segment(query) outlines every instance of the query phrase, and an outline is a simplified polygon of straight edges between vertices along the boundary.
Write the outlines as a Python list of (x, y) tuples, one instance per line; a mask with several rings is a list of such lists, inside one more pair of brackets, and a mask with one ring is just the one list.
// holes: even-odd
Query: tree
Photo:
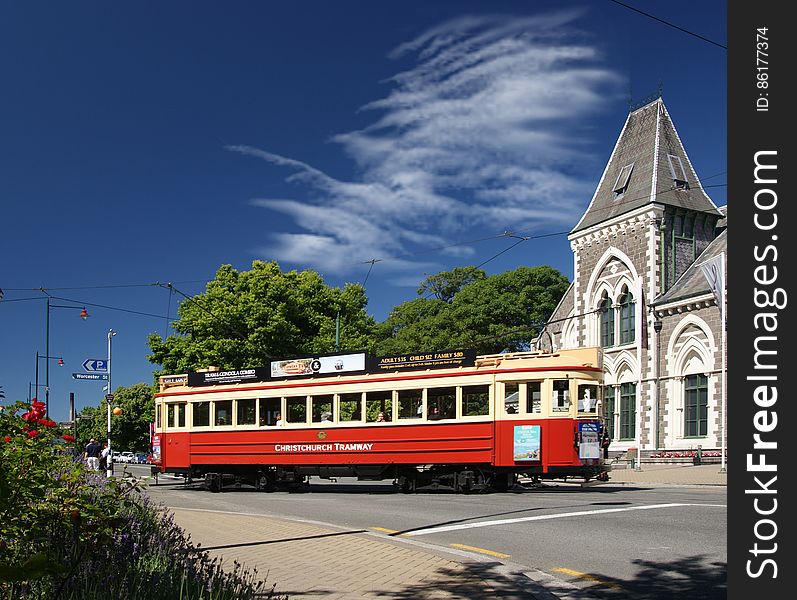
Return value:
[(149, 345), (152, 353), (147, 359), (162, 366), (161, 373), (180, 373), (213, 365), (226, 369), (248, 368), (266, 365), (273, 358), (335, 352), (336, 320), (339, 314), (341, 330), (341, 350), (363, 349), (369, 347), (375, 322), (365, 311), (367, 300), (363, 287), (357, 284), (346, 284), (342, 289), (327, 286), (318, 273), (308, 270), (283, 272), (276, 262), (253, 261), (251, 270), (238, 272), (229, 265), (220, 266), (215, 279), (207, 284), (205, 292), (182, 302), (178, 310), (179, 318), (173, 325), (177, 334), (168, 336), (165, 340), (157, 334), (149, 335)]
[[(550, 266), (533, 267), (520, 267), (515, 270), (482, 278), (475, 277), (458, 289), (448, 302), (438, 298), (417, 298), (395, 307), (387, 319), (377, 329), (376, 353), (382, 355), (461, 348), (472, 348), (481, 353), (496, 353), (504, 350), (517, 351), (528, 348), (528, 339), (535, 337), (570, 285), (567, 278)], [(426, 281), (454, 281), (451, 272), (434, 276)]]
[(417, 290), (417, 295), (422, 296), (428, 291), (437, 298), (445, 302), (451, 302), (456, 294), (468, 284), (485, 279), (487, 276), (485, 271), (473, 266), (467, 266), (465, 267), (457, 267), (450, 271), (443, 272), (433, 275), (427, 277)]
[[(139, 451), (147, 451), (150, 445), (149, 426), (154, 420), (154, 403), (153, 388), (146, 384), (140, 383), (129, 387), (118, 387), (114, 392), (114, 399), (112, 403), (112, 409), (118, 406), (123, 411), (118, 415), (111, 415), (111, 445), (115, 452), (124, 450)], [(107, 439), (107, 401), (103, 399), (98, 407), (85, 407), (76, 419), (78, 444), (82, 449), (91, 437), (99, 441)]]

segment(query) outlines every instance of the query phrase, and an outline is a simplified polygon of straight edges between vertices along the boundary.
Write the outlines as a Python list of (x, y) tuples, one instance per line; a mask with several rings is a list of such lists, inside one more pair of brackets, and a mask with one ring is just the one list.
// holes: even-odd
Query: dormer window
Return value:
[(671, 176), (674, 182), (675, 189), (689, 189), (688, 181), (687, 178), (683, 163), (680, 157), (674, 155), (668, 154), (668, 159)]
[(618, 197), (625, 192), (629, 184), (630, 176), (634, 166), (634, 162), (623, 167), (620, 171), (613, 188), (616, 197)]

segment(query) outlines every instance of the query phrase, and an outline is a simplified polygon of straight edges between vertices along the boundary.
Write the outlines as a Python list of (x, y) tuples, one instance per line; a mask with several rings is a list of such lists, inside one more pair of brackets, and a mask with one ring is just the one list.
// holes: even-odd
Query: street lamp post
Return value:
[(108, 385), (108, 393), (106, 394), (107, 412), (107, 441), (108, 447), (107, 476), (112, 476), (113, 472), (113, 467), (111, 439), (111, 404), (113, 399), (111, 374), (112, 370), (111, 364), (112, 344), (112, 337), (118, 334), (113, 329), (109, 329), (107, 336), (108, 344), (108, 358), (107, 363)]
[[(47, 361), (52, 360), (58, 360), (58, 365), (63, 367), (64, 362), (62, 357), (58, 356), (40, 355), (37, 350), (36, 356), (35, 377), (35, 395), (38, 396), (38, 387), (45, 387), (45, 404), (47, 404), (47, 397), (49, 389), (49, 377), (47, 377), (47, 382), (44, 384), (39, 384), (39, 376), (38, 372), (39, 368), (39, 361), (43, 359)], [(46, 364), (46, 371), (49, 375), (49, 361)], [(46, 417), (49, 418), (49, 414), (46, 410)]]
[[(80, 317), (84, 320), (87, 319), (89, 315), (84, 305), (83, 307), (72, 305), (60, 305), (51, 303), (49, 293), (46, 297), (46, 317), (45, 354), (49, 358), (49, 346), (50, 314), (51, 308), (60, 308), (81, 309)], [(49, 419), (49, 362), (47, 362), (45, 373), (45, 410), (46, 418)], [(63, 364), (62, 358), (59, 364)], [(38, 369), (38, 358), (37, 360), (37, 371)]]

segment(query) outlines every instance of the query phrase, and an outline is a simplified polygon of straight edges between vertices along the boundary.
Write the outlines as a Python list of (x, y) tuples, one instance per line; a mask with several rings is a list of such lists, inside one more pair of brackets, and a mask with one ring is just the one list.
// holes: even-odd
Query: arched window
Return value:
[(615, 326), (614, 311), (611, 299), (605, 291), (602, 300), (599, 306), (600, 314), (601, 342), (601, 347), (609, 347), (614, 345), (614, 332)]
[(635, 339), (635, 302), (633, 296), (625, 287), (619, 301), (620, 335), (620, 344), (632, 343)]

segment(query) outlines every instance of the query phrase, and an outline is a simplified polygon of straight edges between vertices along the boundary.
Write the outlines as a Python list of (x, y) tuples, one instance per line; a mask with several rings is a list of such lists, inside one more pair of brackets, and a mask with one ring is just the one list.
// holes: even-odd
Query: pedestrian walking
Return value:
[(93, 437), (84, 449), (84, 457), (88, 466), (93, 470), (98, 471), (99, 469), (100, 457), (102, 449)]

